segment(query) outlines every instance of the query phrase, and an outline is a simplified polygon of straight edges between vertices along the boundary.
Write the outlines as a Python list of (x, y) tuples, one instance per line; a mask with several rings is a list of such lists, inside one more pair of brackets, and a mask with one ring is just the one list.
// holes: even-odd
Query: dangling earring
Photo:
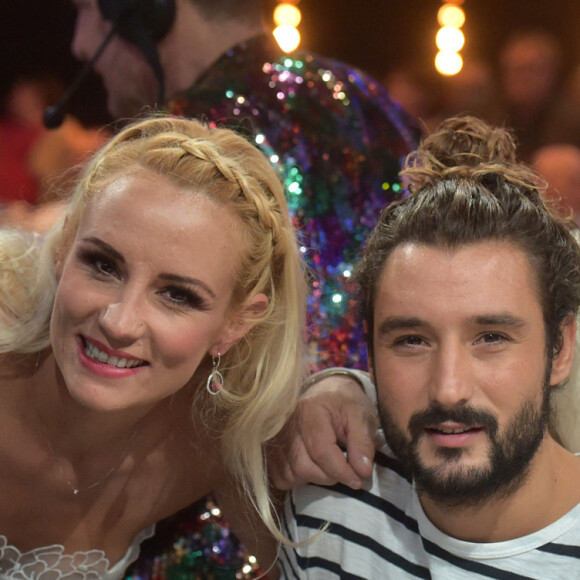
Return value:
[(214, 395), (218, 395), (222, 388), (224, 383), (224, 379), (222, 375), (218, 369), (220, 364), (221, 359), (221, 355), (218, 351), (217, 360), (214, 356), (212, 359), (213, 369), (207, 379), (206, 388), (209, 394)]

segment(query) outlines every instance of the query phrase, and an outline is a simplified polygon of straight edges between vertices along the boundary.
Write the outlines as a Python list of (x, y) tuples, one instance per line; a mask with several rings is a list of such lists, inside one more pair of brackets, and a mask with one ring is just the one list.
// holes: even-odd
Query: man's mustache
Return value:
[(425, 429), (432, 426), (446, 422), (452, 422), (464, 425), (468, 428), (475, 427), (481, 427), (485, 428), (491, 438), (494, 438), (498, 429), (498, 420), (491, 412), (473, 407), (464, 405), (451, 408), (445, 408), (435, 405), (423, 411), (419, 411), (413, 414), (409, 421), (408, 428), (413, 439), (417, 439), (423, 434)]

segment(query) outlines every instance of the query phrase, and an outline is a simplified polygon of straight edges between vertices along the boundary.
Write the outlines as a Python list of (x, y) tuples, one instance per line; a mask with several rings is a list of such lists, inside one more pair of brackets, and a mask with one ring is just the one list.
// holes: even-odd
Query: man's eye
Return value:
[(406, 336), (396, 339), (394, 342), (395, 345), (404, 346), (419, 346), (424, 343), (423, 339), (417, 336)]
[(480, 337), (477, 342), (489, 344), (503, 342), (507, 340), (503, 334), (495, 332), (487, 332)]

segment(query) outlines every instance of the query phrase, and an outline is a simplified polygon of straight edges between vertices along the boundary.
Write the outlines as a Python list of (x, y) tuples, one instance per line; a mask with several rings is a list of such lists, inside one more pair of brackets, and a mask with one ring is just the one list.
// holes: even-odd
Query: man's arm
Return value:
[(281, 434), (272, 445), (269, 454), (269, 473), (273, 485), (279, 489), (290, 489), (309, 482), (325, 485), (332, 485), (339, 482), (354, 488), (360, 488), (364, 479), (371, 475), (374, 452), (374, 437), (378, 424), (378, 419), (374, 388), (367, 373), (338, 368), (325, 370), (313, 376), (300, 400), (296, 410)]

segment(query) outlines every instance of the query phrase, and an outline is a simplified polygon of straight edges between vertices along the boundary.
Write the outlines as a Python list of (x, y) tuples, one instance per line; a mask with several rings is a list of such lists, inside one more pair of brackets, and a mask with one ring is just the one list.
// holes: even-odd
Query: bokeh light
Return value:
[(461, 30), (450, 26), (445, 26), (440, 28), (436, 36), (436, 44), (439, 50), (445, 52), (458, 52), (464, 46), (465, 38)]
[(274, 10), (273, 17), (274, 23), (278, 26), (287, 25), (292, 27), (296, 27), (300, 24), (301, 18), (301, 12), (295, 5), (287, 3), (280, 3)]
[(282, 25), (275, 28), (273, 34), (281, 49), (285, 52), (291, 52), (299, 46), (300, 42), (300, 32), (295, 28), (288, 25)]
[(441, 74), (447, 76), (452, 76), (458, 73), (463, 66), (463, 58), (456, 52), (451, 52), (439, 51), (435, 58), (435, 69)]
[(437, 16), (438, 22), (441, 27), (448, 26), (456, 28), (461, 28), (465, 22), (465, 13), (460, 7), (454, 4), (444, 4), (439, 10)]

